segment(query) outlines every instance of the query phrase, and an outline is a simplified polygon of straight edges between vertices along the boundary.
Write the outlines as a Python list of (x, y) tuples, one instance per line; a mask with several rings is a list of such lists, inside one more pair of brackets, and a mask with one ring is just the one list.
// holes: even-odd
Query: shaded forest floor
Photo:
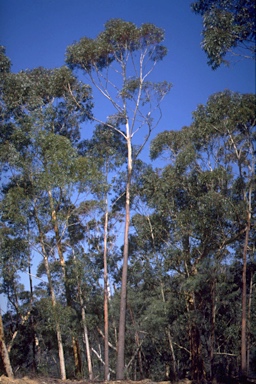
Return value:
[[(20, 378), (10, 379), (5, 376), (0, 376), (0, 384), (65, 384), (122, 384), (192, 384), (192, 381), (188, 379), (181, 380), (176, 382), (164, 381), (157, 382), (147, 379), (140, 381), (122, 380), (124, 381), (100, 381), (94, 380), (96, 381), (82, 380), (68, 380), (64, 381), (59, 379), (47, 377), (41, 377), (33, 378), (26, 377)], [(256, 378), (254, 379), (248, 379), (248, 381), (244, 381), (248, 384), (252, 384), (256, 383)], [(240, 384), (240, 382), (235, 380), (236, 381), (228, 381), (229, 384)], [(222, 384), (215, 381), (211, 384)]]
[[(50, 378), (44, 377), (40, 377), (31, 379), (27, 377), (12, 379), (10, 379), (4, 376), (0, 376), (0, 384), (12, 384), (10, 383), (17, 384), (64, 384), (62, 383), (69, 384), (174, 384), (169, 381), (167, 381), (155, 382), (150, 380), (134, 381), (129, 380), (117, 381), (98, 381), (78, 380), (69, 380), (63, 381), (59, 379)], [(193, 383), (189, 380), (187, 379), (176, 382), (175, 384), (190, 384)]]

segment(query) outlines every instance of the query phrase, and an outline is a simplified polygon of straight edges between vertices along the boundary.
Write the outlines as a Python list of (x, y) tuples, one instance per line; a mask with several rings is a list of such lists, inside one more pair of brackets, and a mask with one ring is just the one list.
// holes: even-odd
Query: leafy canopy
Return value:
[(105, 29), (96, 39), (92, 39), (85, 37), (81, 39), (78, 43), (68, 47), (66, 60), (71, 69), (78, 68), (89, 72), (94, 69), (100, 70), (107, 67), (115, 60), (120, 60), (123, 56), (125, 51), (133, 52), (134, 51), (151, 47), (153, 48), (149, 52), (151, 60), (156, 62), (162, 59), (167, 54), (167, 49), (160, 44), (164, 38), (164, 31), (150, 23), (143, 24), (139, 29), (133, 23), (124, 21), (121, 19), (110, 19), (105, 25)]
[(237, 55), (248, 58), (255, 59), (256, 17), (255, 19), (256, 4), (254, 0), (199, 0), (192, 3), (192, 8), (194, 12), (203, 16), (203, 39), (202, 46), (208, 57), (208, 64), (214, 69), (218, 68), (223, 63), (229, 64), (224, 58), (228, 52)]

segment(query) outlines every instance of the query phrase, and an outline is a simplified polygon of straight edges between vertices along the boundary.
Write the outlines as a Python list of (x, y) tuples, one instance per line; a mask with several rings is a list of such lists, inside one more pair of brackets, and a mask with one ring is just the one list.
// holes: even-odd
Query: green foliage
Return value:
[(203, 16), (203, 38), (202, 46), (208, 57), (208, 64), (214, 69), (218, 68), (223, 63), (229, 63), (225, 58), (228, 53), (233, 53), (234, 48), (234, 54), (255, 59), (255, 42), (256, 32), (255, 13), (256, 9), (254, 0), (244, 0), (240, 1), (230, 0), (200, 0), (192, 3), (191, 6), (194, 12)]
[(152, 24), (144, 24), (138, 29), (133, 23), (124, 21), (120, 19), (110, 19), (105, 25), (105, 31), (99, 34), (97, 38), (94, 40), (84, 37), (77, 43), (67, 48), (66, 61), (71, 68), (77, 67), (86, 71), (92, 71), (93, 69), (100, 70), (110, 65), (113, 61), (122, 57), (126, 51), (131, 52), (142, 49), (151, 48), (150, 53), (150, 59), (156, 62), (163, 59), (167, 52), (166, 48), (160, 44), (163, 41), (164, 35), (163, 31)]
[(8, 108), (17, 113), (22, 113), (21, 106), (25, 105), (31, 110), (47, 104), (57, 98), (66, 97), (70, 103), (74, 105), (78, 104), (79, 100), (76, 101), (77, 91), (83, 97), (82, 101), (90, 100), (90, 88), (85, 86), (81, 86), (71, 72), (67, 67), (62, 67), (54, 70), (50, 70), (41, 67), (28, 71), (22, 71), (16, 74), (12, 73), (6, 76), (4, 83), (4, 101), (8, 102)]
[(103, 125), (97, 125), (90, 140), (84, 140), (79, 143), (78, 147), (80, 155), (86, 156), (92, 159), (97, 159), (97, 164), (102, 171), (107, 175), (111, 171), (122, 165), (126, 161), (127, 155), (127, 150), (125, 141), (123, 136), (119, 135), (117, 131), (113, 130), (109, 130), (107, 126), (102, 124)]
[[(240, 296), (240, 282), (229, 286), (231, 293), (220, 279), (213, 280), (204, 268), (212, 269), (211, 263), (222, 263), (227, 257), (232, 258), (238, 246), (241, 258), (244, 236), (244, 228), (247, 218), (251, 189), (254, 182), (255, 152), (252, 144), (255, 140), (255, 95), (239, 94), (226, 91), (211, 96), (205, 106), (199, 106), (193, 115), (194, 119), (192, 125), (177, 132), (164, 132), (157, 136), (151, 144), (151, 155), (153, 159), (163, 155), (169, 159), (170, 165), (153, 173), (145, 174), (143, 192), (150, 207), (161, 214), (169, 224), (169, 235), (163, 242), (161, 250), (165, 258), (165, 266), (170, 267), (170, 272), (181, 276), (180, 289), (187, 307), (188, 327), (197, 328), (198, 336), (202, 332), (209, 335), (211, 331), (213, 309), (212, 298), (219, 304), (215, 314), (218, 324), (215, 330), (215, 342), (228, 348), (223, 350), (224, 355), (229, 350), (239, 354), (239, 346), (234, 340), (239, 337), (240, 322), (232, 311), (240, 311), (239, 304), (227, 310), (233, 326), (225, 327), (229, 320), (219, 318), (227, 305), (226, 296), (222, 290), (225, 286), (227, 296), (236, 302)], [(201, 335), (199, 343), (205, 360), (210, 347)], [(216, 358), (210, 364), (216, 364), (215, 371), (221, 368), (220, 360)], [(197, 345), (191, 335), (190, 346)], [(234, 355), (231, 365), (233, 370), (236, 364)], [(206, 297), (206, 291), (218, 296)], [(225, 335), (220, 336), (221, 327), (225, 328)], [(209, 284), (217, 284), (213, 291)], [(219, 277), (224, 277), (219, 266)], [(152, 219), (152, 233), (154, 233), (154, 223)], [(193, 364), (200, 360), (198, 355)], [(165, 224), (164, 229), (168, 228)]]

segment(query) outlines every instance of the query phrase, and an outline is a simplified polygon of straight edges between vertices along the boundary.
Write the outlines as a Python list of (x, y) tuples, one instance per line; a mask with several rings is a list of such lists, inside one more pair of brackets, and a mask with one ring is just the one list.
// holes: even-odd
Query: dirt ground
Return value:
[[(79, 381), (75, 381), (69, 380), (64, 381), (57, 379), (41, 377), (35, 379), (31, 379), (27, 377), (12, 379), (10, 379), (4, 376), (0, 376), (0, 384), (12, 384), (10, 383), (17, 384), (64, 384), (62, 383), (69, 384), (171, 384), (171, 381), (154, 382), (150, 380), (136, 381), (136, 382), (128, 380), (120, 381), (107, 381), (103, 382), (97, 381), (92, 382), (84, 380)], [(191, 384), (191, 381), (187, 379), (175, 383), (178, 384)]]

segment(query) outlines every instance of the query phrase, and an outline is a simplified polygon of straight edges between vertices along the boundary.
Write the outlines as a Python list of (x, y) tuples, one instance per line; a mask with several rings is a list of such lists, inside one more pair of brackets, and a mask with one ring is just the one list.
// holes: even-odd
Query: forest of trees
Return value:
[[(162, 29), (148, 23), (139, 27), (120, 19), (111, 19), (105, 25), (105, 30), (94, 39), (85, 37), (67, 48), (66, 65), (51, 70), (41, 67), (16, 73), (11, 72), (11, 62), (3, 46), (0, 51), (0, 106), (1, 122), (0, 145), (1, 184), (0, 205), (0, 291), (7, 299), (7, 310), (0, 313), (0, 374), (37, 374), (59, 378), (133, 379), (175, 380), (187, 375), (196, 382), (256, 373), (256, 241), (255, 220), (256, 122), (256, 95), (236, 93), (226, 90), (209, 96), (207, 103), (194, 110), (191, 125), (176, 131), (164, 131), (151, 140), (150, 134), (161, 118), (161, 102), (172, 88), (166, 81), (152, 82), (152, 73), (157, 71), (157, 64), (167, 53)], [(255, 38), (255, 21), (253, 32), (248, 31), (252, 24), (244, 13), (245, 24), (238, 18), (240, 24), (248, 33), (243, 32), (218, 52), (206, 48), (210, 66), (216, 68), (223, 63), (225, 54), (239, 42)], [(207, 40), (207, 17), (213, 17), (213, 1), (198, 1), (193, 4), (195, 12), (203, 15), (206, 27), (204, 34)], [(105, 121), (94, 115), (94, 91), (99, 92), (109, 105)], [(157, 168), (142, 161), (141, 152), (150, 139), (150, 157), (164, 166)], [(248, 7), (250, 15), (256, 10), (251, 1), (242, 1)], [(82, 134), (84, 127), (91, 130), (90, 138), (84, 139)]]

